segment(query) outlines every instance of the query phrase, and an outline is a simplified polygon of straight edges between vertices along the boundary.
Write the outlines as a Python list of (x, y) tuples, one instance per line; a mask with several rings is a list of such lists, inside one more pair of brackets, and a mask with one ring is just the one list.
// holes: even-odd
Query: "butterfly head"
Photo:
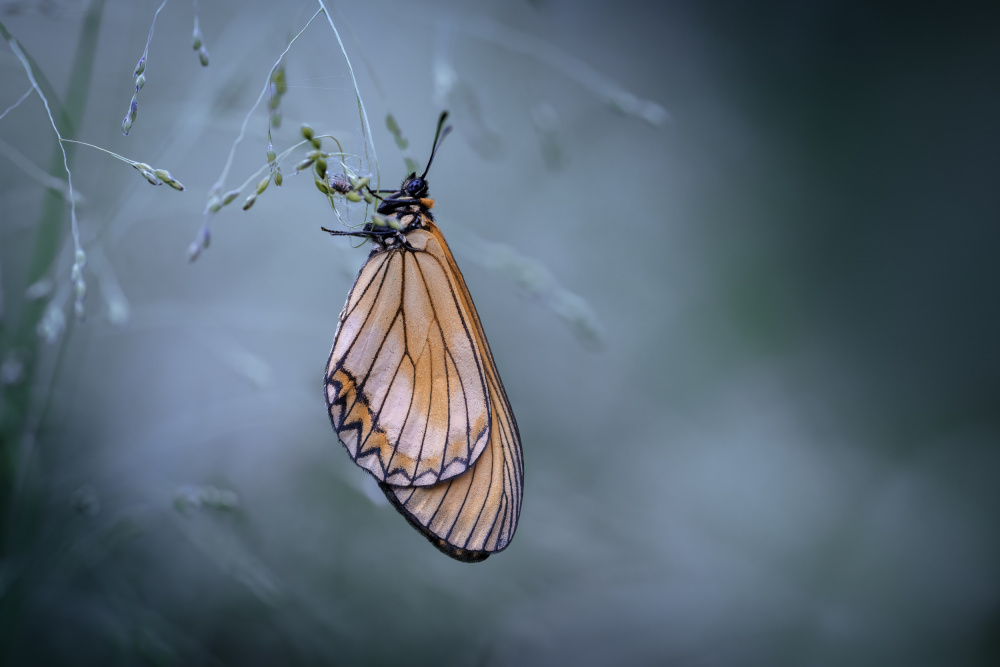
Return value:
[(439, 117), (431, 154), (424, 171), (421, 175), (417, 176), (415, 172), (411, 172), (403, 182), (399, 190), (384, 200), (377, 210), (380, 214), (389, 214), (400, 210), (402, 206), (412, 206), (413, 200), (417, 200), (424, 211), (433, 207), (434, 200), (427, 198), (429, 183), (425, 180), (437, 150), (444, 138), (450, 131), (452, 127), (443, 125), (449, 115), (445, 110)]
[(427, 182), (422, 176), (418, 176), (412, 172), (403, 182), (400, 188), (400, 192), (404, 196), (416, 199), (421, 199), (426, 197), (428, 193), (428, 186)]

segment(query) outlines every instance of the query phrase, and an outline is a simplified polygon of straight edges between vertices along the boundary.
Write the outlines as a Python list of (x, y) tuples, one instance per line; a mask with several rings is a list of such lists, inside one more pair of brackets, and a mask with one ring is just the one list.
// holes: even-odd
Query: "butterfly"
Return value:
[(517, 424), (467, 285), (431, 212), (435, 200), (428, 198), (427, 174), (439, 146), (451, 128), (443, 128), (446, 112), (439, 117), (431, 154), (423, 174), (409, 173), (397, 191), (367, 191), (380, 200), (374, 219), (357, 232), (323, 230), (335, 236), (354, 236), (371, 240), (371, 250), (354, 283), (341, 314), (324, 377), (325, 400), (332, 426), (354, 462), (374, 476), (390, 503), (441, 551), (460, 561), (478, 562), (507, 547), (517, 527), (523, 491), (523, 458)]

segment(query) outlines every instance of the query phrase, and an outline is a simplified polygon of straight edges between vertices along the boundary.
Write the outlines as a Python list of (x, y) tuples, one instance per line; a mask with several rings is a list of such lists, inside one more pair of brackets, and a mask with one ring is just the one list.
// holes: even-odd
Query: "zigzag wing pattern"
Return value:
[(428, 234), (419, 230), (408, 234), (408, 240), (418, 251), (398, 248), (373, 252), (361, 270), (340, 317), (338, 330), (327, 366), (325, 395), (331, 422), (355, 463), (371, 472), (378, 481), (403, 486), (429, 486), (467, 472), (486, 447), (489, 437), (491, 407), (483, 358), (475, 338), (472, 315), (439, 244)]

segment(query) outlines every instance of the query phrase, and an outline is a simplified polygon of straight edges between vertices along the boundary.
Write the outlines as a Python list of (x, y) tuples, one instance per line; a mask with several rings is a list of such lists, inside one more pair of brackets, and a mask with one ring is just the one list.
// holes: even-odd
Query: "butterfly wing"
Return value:
[(403, 486), (381, 482), (380, 486), (395, 507), (440, 550), (457, 559), (469, 562), (477, 562), (506, 547), (512, 538), (518, 521), (523, 491), (523, 462), (520, 439), (517, 425), (476, 310), (461, 273), (436, 225), (428, 223), (429, 232), (442, 249), (455, 284), (470, 316), (475, 344), (484, 360), (486, 380), (490, 397), (491, 417), (489, 440), (484, 452), (467, 472), (457, 477), (429, 486)]
[(446, 246), (424, 230), (408, 233), (407, 240), (417, 251), (400, 247), (373, 251), (360, 272), (339, 319), (338, 329), (326, 370), (325, 393), (330, 420), (353, 460), (383, 482), (401, 486), (428, 486), (467, 472), (486, 447), (489, 439), (491, 405), (484, 361), (477, 335), (478, 321), (460, 275), (451, 268), (455, 264)]

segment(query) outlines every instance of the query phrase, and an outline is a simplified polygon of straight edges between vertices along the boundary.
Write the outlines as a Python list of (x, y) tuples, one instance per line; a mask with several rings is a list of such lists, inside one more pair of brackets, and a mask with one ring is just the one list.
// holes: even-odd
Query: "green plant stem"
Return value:
[[(0, 349), (18, 351), (24, 365), (23, 378), (19, 383), (3, 387), (3, 413), (0, 417), (0, 519), (3, 524), (0, 533), (0, 554), (9, 555), (16, 540), (14, 529), (15, 518), (11, 514), (14, 489), (19, 468), (29, 463), (19, 460), (19, 445), (29, 410), (37, 372), (40, 341), (35, 331), (45, 307), (43, 300), (21, 303), (16, 330), (0, 330)], [(45, 95), (63, 137), (75, 136), (87, 99), (97, 46), (104, 0), (92, 0), (85, 14), (69, 80), (70, 84), (63, 104), (36, 63), (28, 53), (24, 53), (40, 89)], [(26, 284), (32, 284), (49, 274), (67, 230), (65, 222), (65, 197), (50, 190), (43, 195), (42, 213), (37, 225)], [(56, 145), (50, 162), (49, 173), (54, 176), (64, 174), (62, 146)], [(0, 22), (0, 33), (8, 43), (14, 38)], [(71, 145), (67, 149), (67, 158), (72, 158)]]

